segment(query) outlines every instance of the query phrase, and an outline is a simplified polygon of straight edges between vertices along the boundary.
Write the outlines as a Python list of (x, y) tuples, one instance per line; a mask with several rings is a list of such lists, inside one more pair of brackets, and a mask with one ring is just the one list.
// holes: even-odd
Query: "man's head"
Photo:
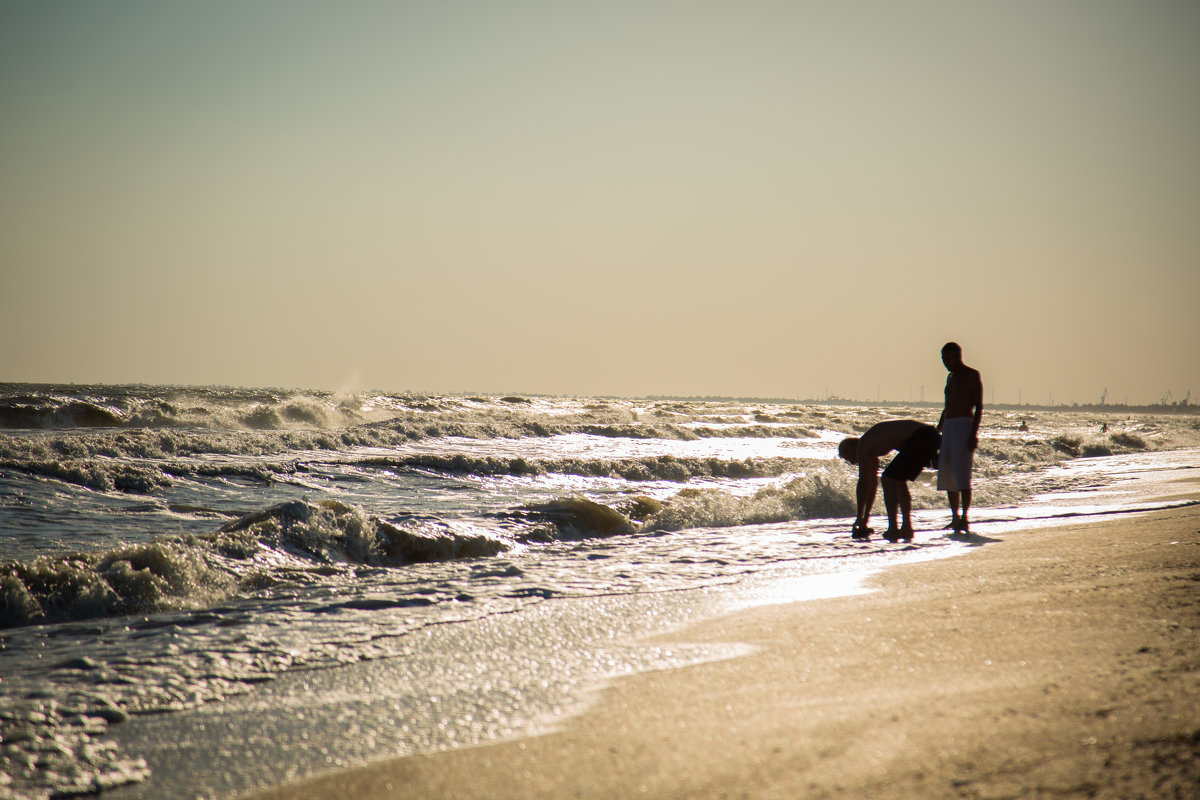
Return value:
[(838, 456), (853, 465), (857, 465), (857, 451), (859, 442), (859, 438), (848, 438), (839, 443)]
[(959, 344), (955, 342), (948, 342), (943, 347), (941, 351), (942, 360), (947, 369), (954, 369), (962, 364), (962, 350)]

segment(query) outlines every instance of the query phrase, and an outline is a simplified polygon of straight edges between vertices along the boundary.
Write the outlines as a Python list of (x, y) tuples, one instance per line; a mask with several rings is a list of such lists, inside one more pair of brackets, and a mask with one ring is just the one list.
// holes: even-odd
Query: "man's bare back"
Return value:
[[(859, 438), (849, 438), (842, 441), (838, 449), (838, 456), (859, 468), (856, 490), (856, 515), (852, 530), (852, 539), (867, 540), (873, 532), (868, 523), (880, 478), (878, 474), (881, 457), (894, 449), (900, 451), (882, 475), (889, 523), (889, 527), (885, 537), (891, 541), (911, 540), (913, 535), (911, 521), (911, 497), (906, 483), (915, 479), (937, 450), (938, 435), (933, 427), (915, 420), (889, 420), (875, 424)], [(896, 510), (903, 512), (903, 525), (897, 525)]]
[[(889, 420), (876, 424), (858, 439), (857, 458), (860, 473), (870, 469), (877, 469), (879, 460), (884, 455), (892, 450), (900, 448), (922, 423), (915, 420)], [(874, 462), (867, 466), (863, 466), (868, 462)]]

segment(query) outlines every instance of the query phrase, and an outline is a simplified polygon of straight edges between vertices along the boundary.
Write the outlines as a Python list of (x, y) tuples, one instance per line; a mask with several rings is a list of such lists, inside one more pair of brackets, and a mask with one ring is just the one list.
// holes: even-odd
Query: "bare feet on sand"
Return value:
[(852, 527), (852, 538), (858, 540), (868, 540), (873, 532), (873, 529), (864, 524), (856, 522)]
[(942, 529), (947, 530), (952, 530), (952, 534), (969, 534), (969, 527), (967, 519), (965, 515), (961, 516), (954, 514), (949, 524)]

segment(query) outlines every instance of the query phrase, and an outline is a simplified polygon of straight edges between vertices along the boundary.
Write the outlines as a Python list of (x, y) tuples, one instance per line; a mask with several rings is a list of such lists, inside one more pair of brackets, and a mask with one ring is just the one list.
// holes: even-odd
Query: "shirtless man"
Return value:
[[(889, 525), (884, 537), (890, 541), (911, 541), (913, 534), (911, 522), (911, 496), (907, 482), (916, 479), (937, 453), (939, 438), (935, 427), (913, 420), (890, 420), (875, 424), (859, 438), (848, 438), (839, 443), (839, 456), (859, 469), (857, 488), (857, 514), (852, 530), (852, 539), (868, 540), (872, 531), (868, 524), (879, 481), (878, 474), (880, 457), (895, 449), (899, 451), (883, 472), (882, 480)], [(902, 513), (902, 524), (897, 528), (897, 505)]]
[(943, 437), (938, 467), (938, 489), (946, 491), (952, 512), (951, 527), (955, 533), (968, 534), (968, 513), (971, 501), (971, 477), (974, 452), (977, 448), (979, 427), (981, 422), (983, 389), (980, 372), (963, 364), (961, 347), (956, 342), (949, 342), (941, 349), (942, 360), (949, 373), (945, 389), (945, 406), (937, 426)]

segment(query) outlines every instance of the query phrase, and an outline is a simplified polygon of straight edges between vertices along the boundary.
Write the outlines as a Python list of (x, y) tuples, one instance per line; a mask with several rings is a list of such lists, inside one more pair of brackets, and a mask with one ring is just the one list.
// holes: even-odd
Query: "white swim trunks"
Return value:
[(938, 469), (937, 488), (941, 491), (964, 491), (971, 489), (971, 478), (974, 451), (970, 447), (970, 440), (973, 429), (973, 419), (969, 417), (958, 417), (943, 420), (941, 445)]

